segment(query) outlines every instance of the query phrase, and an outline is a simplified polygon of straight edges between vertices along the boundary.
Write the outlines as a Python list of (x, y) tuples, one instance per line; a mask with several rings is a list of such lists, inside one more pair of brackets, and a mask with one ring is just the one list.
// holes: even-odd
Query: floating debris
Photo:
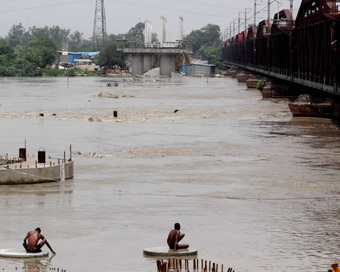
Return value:
[(94, 122), (102, 122), (102, 120), (96, 117), (91, 117), (87, 119), (89, 120), (87, 121)]

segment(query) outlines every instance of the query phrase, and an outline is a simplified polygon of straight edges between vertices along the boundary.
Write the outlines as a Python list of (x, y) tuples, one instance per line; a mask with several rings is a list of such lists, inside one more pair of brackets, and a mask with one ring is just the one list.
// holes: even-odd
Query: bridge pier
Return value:
[(143, 55), (141, 54), (134, 54), (132, 57), (132, 75), (143, 75), (143, 67), (144, 69), (143, 62)]
[(160, 76), (166, 76), (171, 77), (172, 72), (175, 72), (176, 66), (176, 57), (179, 55), (188, 54), (192, 54), (192, 52), (186, 49), (176, 48), (124, 48), (119, 50), (126, 54), (132, 55), (132, 75), (143, 75), (143, 71), (147, 71), (153, 68), (156, 59), (160, 58)]
[(160, 60), (160, 75), (162, 76), (166, 76), (171, 77), (172, 72), (175, 72), (176, 64), (176, 57), (173, 55), (167, 55), (163, 54), (165, 55), (161, 55)]
[[(150, 54), (133, 54), (132, 57), (132, 75), (143, 75), (144, 72), (150, 70), (152, 67), (154, 59), (155, 61), (155, 56)], [(176, 66), (176, 55), (172, 54), (161, 54), (160, 57), (160, 75), (162, 76), (166, 76), (171, 77), (172, 72), (175, 72)]]
[(152, 55), (148, 54), (144, 54), (146, 55), (143, 55), (143, 69), (144, 73), (145, 71), (149, 71), (152, 67)]

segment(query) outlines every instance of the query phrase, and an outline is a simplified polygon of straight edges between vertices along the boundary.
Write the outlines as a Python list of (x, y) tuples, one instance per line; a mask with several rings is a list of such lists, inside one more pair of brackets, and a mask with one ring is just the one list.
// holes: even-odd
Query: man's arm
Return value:
[(49, 249), (50, 249), (53, 254), (57, 254), (56, 253), (52, 248), (45, 237), (44, 236), (40, 234), (40, 240), (41, 238), (44, 242), (45, 240), (45, 243)]
[(57, 254), (56, 253), (52, 248), (46, 239), (46, 244), (53, 254)]
[(26, 240), (27, 240), (30, 234), (30, 233), (29, 231), (24, 239), (24, 244), (26, 244)]
[(176, 251), (178, 243), (179, 235), (180, 235), (180, 231), (177, 231), (175, 239), (174, 251)]

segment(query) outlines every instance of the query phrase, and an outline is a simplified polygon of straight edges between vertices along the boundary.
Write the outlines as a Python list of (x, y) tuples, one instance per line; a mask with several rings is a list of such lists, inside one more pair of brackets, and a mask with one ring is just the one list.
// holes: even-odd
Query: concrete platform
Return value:
[[(37, 158), (31, 157), (27, 157), (27, 161), (21, 161), (16, 158), (5, 156), (0, 156), (0, 185), (32, 184), (47, 182), (53, 182), (60, 181), (61, 164), (63, 163), (63, 159), (58, 159), (48, 158), (45, 163), (36, 163)], [(65, 173), (65, 179), (69, 179), (73, 178), (74, 172), (74, 162), (67, 160), (64, 165)]]
[(117, 51), (123, 51), (123, 53), (134, 54), (174, 54), (176, 55), (181, 54), (190, 54), (194, 53), (190, 50), (185, 49), (167, 48), (126, 48), (122, 49), (118, 49)]
[(28, 253), (23, 249), (0, 249), (0, 257), (15, 258), (31, 258), (44, 257), (48, 257), (49, 253), (47, 252), (32, 253)]
[(193, 256), (197, 256), (198, 252), (196, 249), (189, 248), (187, 249), (181, 249), (174, 251), (175, 250), (171, 250), (167, 247), (154, 247), (150, 248), (146, 248), (143, 250), (143, 254), (146, 256), (155, 257), (180, 257)]

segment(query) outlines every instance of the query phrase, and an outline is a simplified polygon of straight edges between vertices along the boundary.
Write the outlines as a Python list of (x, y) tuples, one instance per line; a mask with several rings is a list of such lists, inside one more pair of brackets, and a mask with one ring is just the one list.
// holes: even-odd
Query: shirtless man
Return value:
[[(41, 248), (46, 244), (53, 254), (56, 254), (55, 250), (54, 252), (53, 250), (48, 242), (42, 234), (39, 233), (41, 233), (41, 229), (39, 228), (37, 228), (33, 231), (28, 232), (25, 238), (24, 237), (24, 241), (23, 245), (24, 247), (28, 253), (36, 253), (41, 252)], [(39, 240), (41, 240), (40, 244), (39, 241)], [(27, 239), (27, 244), (26, 242)]]
[(189, 247), (189, 244), (178, 244), (183, 238), (185, 235), (185, 234), (180, 232), (180, 225), (179, 223), (175, 223), (174, 228), (175, 229), (171, 230), (168, 236), (167, 241), (168, 244), (170, 249), (174, 249), (172, 250), (176, 251), (176, 249), (185, 249)]

